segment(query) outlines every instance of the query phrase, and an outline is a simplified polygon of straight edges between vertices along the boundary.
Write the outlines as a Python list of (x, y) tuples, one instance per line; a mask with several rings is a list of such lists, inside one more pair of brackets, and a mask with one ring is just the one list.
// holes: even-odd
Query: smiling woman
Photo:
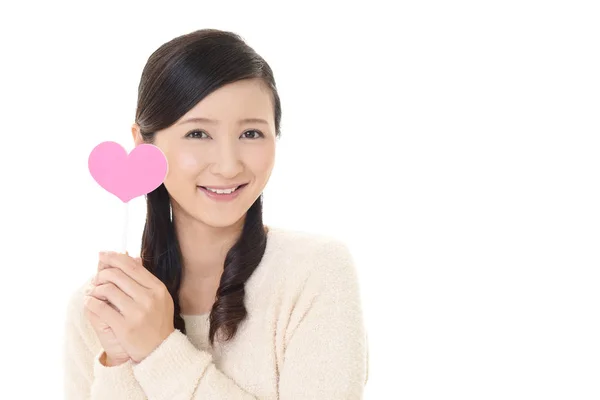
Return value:
[(161, 149), (168, 160), (168, 172), (163, 184), (146, 196), (147, 208), (140, 259), (117, 253), (100, 254), (95, 278), (81, 286), (70, 299), (66, 325), (65, 360), (67, 399), (279, 399), (361, 399), (368, 374), (368, 346), (354, 258), (345, 244), (335, 238), (263, 225), (261, 196), (274, 168), (276, 146), (280, 133), (281, 108), (273, 74), (268, 64), (235, 33), (206, 29), (180, 36), (160, 46), (148, 59), (139, 84), (137, 112), (131, 130), (134, 144), (150, 143)]
[[(265, 87), (275, 87), (274, 81), (269, 81), (267, 71), (254, 71), (258, 76), (264, 73), (264, 77), (253, 77), (250, 72), (238, 67), (245, 78), (225, 84), (199, 100), (174, 123), (167, 126), (149, 126), (149, 117), (139, 110), (138, 122), (132, 128), (135, 144), (151, 143), (163, 150), (169, 163), (169, 170), (162, 189), (168, 192), (175, 219), (181, 221), (183, 217), (189, 222), (199, 220), (211, 226), (241, 231), (244, 215), (258, 199), (257, 207), (262, 208), (259, 199), (268, 181), (274, 165), (276, 141), (279, 134), (280, 105), (274, 90), (265, 90)], [(237, 188), (242, 185), (246, 185), (231, 194), (216, 194), (205, 188), (222, 189)], [(157, 93), (153, 96), (166, 96), (166, 93)], [(145, 110), (149, 108), (142, 105), (138, 109)], [(182, 111), (171, 118), (176, 118)]]

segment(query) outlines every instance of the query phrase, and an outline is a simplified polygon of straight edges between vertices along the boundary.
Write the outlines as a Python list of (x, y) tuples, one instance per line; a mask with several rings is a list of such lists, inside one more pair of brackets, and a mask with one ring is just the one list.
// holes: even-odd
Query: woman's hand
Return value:
[[(106, 359), (102, 360), (106, 366), (118, 365), (128, 361), (130, 357), (121, 345), (115, 335), (111, 327), (99, 318), (99, 316), (90, 310), (86, 305), (84, 308), (84, 313), (94, 330), (106, 355)], [(91, 295), (94, 291), (95, 286), (91, 281), (85, 291), (86, 295)], [(101, 295), (96, 295), (98, 300), (106, 302), (107, 299)], [(99, 261), (98, 266), (98, 271), (99, 271), (106, 267)], [(115, 306), (109, 303), (108, 305), (116, 309)]]
[[(174, 330), (173, 320), (174, 312), (173, 299), (164, 284), (144, 267), (139, 259), (135, 259), (126, 254), (110, 252), (100, 254), (100, 261), (104, 266), (97, 274), (93, 282), (96, 286), (91, 292), (86, 301), (86, 308), (95, 315), (113, 331), (116, 338), (134, 363), (139, 363), (163, 342)], [(105, 298), (115, 308), (98, 298)]]

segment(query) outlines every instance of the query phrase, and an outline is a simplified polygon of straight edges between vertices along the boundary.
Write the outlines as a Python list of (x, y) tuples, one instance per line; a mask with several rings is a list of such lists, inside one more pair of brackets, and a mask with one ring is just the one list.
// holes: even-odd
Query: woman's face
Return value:
[[(154, 144), (164, 152), (168, 162), (168, 171), (164, 184), (171, 197), (174, 216), (186, 218), (191, 217), (213, 227), (225, 227), (237, 224), (263, 191), (271, 175), (275, 159), (276, 138), (272, 94), (260, 80), (253, 79), (240, 81), (224, 86), (207, 96), (173, 125), (156, 133)], [(235, 187), (241, 184), (246, 184), (232, 200), (220, 201), (210, 196), (202, 187)], [(136, 145), (142, 143), (139, 127), (135, 123), (132, 129)]]

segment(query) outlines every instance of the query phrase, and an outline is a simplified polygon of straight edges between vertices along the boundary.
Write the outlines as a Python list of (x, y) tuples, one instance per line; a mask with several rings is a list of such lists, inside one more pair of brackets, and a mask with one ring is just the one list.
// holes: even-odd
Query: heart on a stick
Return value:
[(92, 151), (88, 160), (88, 168), (95, 181), (104, 189), (117, 197), (125, 203), (136, 197), (150, 193), (162, 184), (168, 171), (168, 164), (165, 156), (159, 148), (150, 144), (141, 144), (137, 146), (128, 154), (122, 146), (115, 142), (108, 141), (99, 144)]

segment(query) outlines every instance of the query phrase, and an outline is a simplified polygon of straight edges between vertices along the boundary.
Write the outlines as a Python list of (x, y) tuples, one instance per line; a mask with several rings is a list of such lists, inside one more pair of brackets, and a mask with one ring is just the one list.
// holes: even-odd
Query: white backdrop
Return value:
[[(242, 35), (273, 67), (282, 98), (283, 118), (275, 169), (265, 192), (265, 224), (335, 235), (349, 243), (357, 262), (369, 335), (370, 377), (366, 389), (367, 399), (598, 399), (600, 395), (599, 172), (600, 15), (591, 3), (572, 1), (434, 2), (276, 2), (158, 2), (31, 2), (0, 6), (2, 154), (1, 329), (2, 380), (0, 399), (62, 399), (62, 333), (67, 296), (96, 270), (97, 251), (118, 245), (122, 223), (122, 204), (95, 184), (87, 169), (87, 156), (97, 143), (112, 139), (132, 149), (130, 129), (134, 117), (137, 85), (147, 57), (162, 43), (185, 32), (208, 27), (232, 30)], [(138, 254), (144, 213), (143, 198), (131, 202), (130, 252)]]

